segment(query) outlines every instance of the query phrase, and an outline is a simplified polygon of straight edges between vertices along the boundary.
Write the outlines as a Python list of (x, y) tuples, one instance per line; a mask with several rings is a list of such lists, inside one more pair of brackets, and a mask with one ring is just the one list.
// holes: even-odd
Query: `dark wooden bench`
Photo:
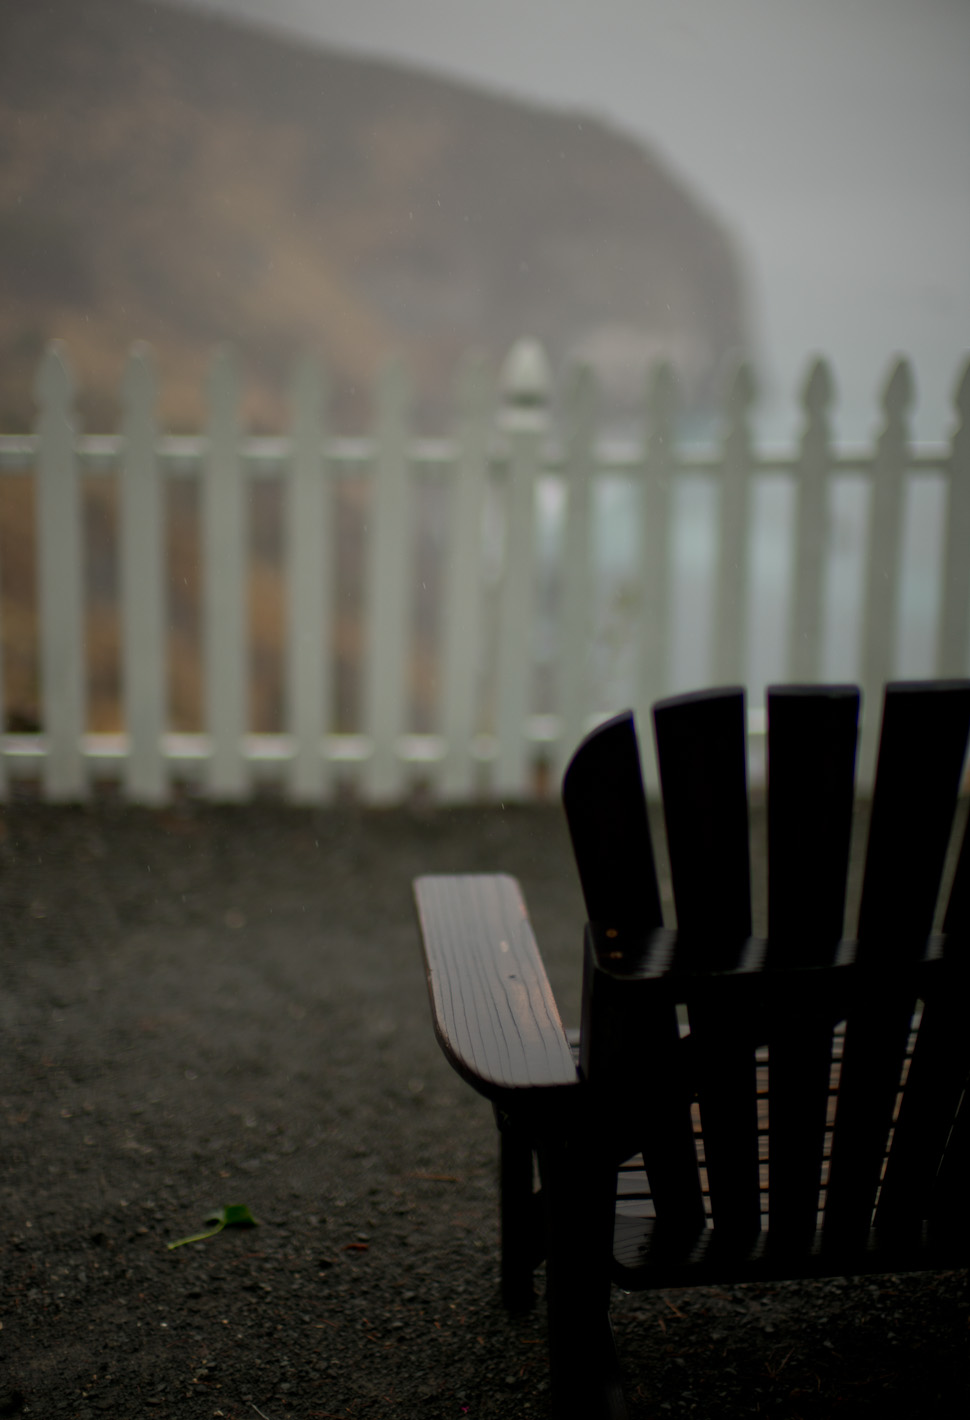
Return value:
[(609, 1322), (609, 1289), (962, 1267), (970, 1263), (970, 1028), (970, 829), (963, 835), (938, 935), (934, 928), (970, 728), (970, 681), (893, 685), (887, 688), (857, 928), (843, 935), (860, 694), (854, 687), (779, 687), (768, 691), (768, 936), (752, 938), (744, 699), (740, 689), (707, 692), (658, 703), (654, 719), (677, 927), (664, 929), (632, 715), (619, 716), (585, 739), (566, 772), (563, 795), (587, 910), (581, 1031), (576, 1042), (563, 1030), (518, 886), (502, 876), (425, 877), (415, 884), (435, 1027), (441, 1045), (456, 1070), (493, 1104), (500, 1129), (503, 1296), (510, 1307), (531, 1302), (534, 1267), (545, 1257), (554, 1417), (625, 1415)]

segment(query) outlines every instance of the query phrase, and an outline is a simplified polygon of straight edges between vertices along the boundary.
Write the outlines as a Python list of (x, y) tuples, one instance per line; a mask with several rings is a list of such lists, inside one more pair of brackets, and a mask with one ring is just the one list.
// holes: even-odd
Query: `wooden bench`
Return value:
[(741, 690), (708, 691), (659, 703), (654, 720), (677, 928), (664, 929), (632, 715), (612, 719), (583, 742), (566, 772), (563, 795), (587, 910), (581, 1031), (576, 1042), (562, 1026), (517, 884), (502, 876), (422, 877), (416, 889), (435, 1031), (458, 1073), (493, 1103), (500, 1129), (503, 1298), (509, 1306), (529, 1305), (535, 1265), (545, 1257), (553, 1416), (622, 1417), (625, 1411), (609, 1322), (610, 1285), (639, 1288), (968, 1266), (970, 1259), (970, 1028), (970, 829), (963, 835), (938, 936), (933, 931), (970, 731), (970, 681), (891, 685), (887, 688), (857, 927), (850, 939), (843, 934), (859, 703), (855, 687), (777, 687), (768, 692), (768, 936), (752, 938), (744, 700)]

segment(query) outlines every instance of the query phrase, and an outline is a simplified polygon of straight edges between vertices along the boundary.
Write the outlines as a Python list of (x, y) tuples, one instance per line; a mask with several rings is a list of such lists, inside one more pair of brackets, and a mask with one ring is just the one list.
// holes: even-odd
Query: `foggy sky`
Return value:
[(737, 234), (746, 263), (759, 362), (769, 381), (762, 426), (768, 437), (786, 436), (793, 423), (792, 393), (810, 352), (832, 356), (842, 390), (837, 426), (845, 439), (866, 438), (876, 419), (874, 392), (894, 351), (913, 357), (921, 396), (915, 424), (920, 438), (939, 438), (953, 423), (948, 409), (954, 375), (970, 344), (970, 4), (965, 0), (488, 0), (180, 0), (316, 39), (325, 45), (402, 62), (560, 108), (580, 109), (646, 141)]

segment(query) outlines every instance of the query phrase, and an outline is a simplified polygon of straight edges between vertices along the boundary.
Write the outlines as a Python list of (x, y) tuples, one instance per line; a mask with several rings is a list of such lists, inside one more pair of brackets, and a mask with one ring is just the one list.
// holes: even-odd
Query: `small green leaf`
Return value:
[(216, 1235), (227, 1226), (258, 1226), (257, 1222), (246, 1205), (227, 1205), (222, 1208), (211, 1212), (205, 1219), (206, 1224), (216, 1224), (210, 1231), (196, 1234), (168, 1244), (167, 1248), (171, 1250), (189, 1243), (205, 1240)]
[(219, 1223), (219, 1226), (210, 1231), (202, 1233), (195, 1234), (177, 1241), (167, 1244), (168, 1251), (187, 1244), (207, 1239), (215, 1235), (222, 1230), (224, 1224)]
[(206, 1223), (218, 1223), (222, 1226), (258, 1226), (257, 1222), (246, 1205), (227, 1205), (221, 1209), (213, 1211), (204, 1219)]

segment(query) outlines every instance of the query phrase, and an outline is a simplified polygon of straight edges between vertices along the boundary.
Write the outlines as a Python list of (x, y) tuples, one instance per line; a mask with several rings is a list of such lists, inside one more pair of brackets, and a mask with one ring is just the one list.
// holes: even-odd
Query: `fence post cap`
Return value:
[(42, 409), (51, 405), (68, 405), (73, 399), (75, 391), (73, 375), (68, 358), (66, 346), (61, 340), (53, 340), (48, 343), (38, 368), (34, 384), (35, 401)]
[(541, 342), (528, 338), (521, 338), (513, 345), (502, 366), (500, 377), (500, 386), (503, 402), (502, 422), (507, 428), (538, 429), (544, 428), (547, 422), (552, 380), (548, 358)]

